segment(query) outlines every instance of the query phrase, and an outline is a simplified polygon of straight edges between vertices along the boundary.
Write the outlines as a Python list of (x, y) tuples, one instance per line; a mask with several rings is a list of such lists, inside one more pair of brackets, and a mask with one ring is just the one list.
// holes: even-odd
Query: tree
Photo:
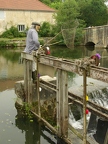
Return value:
[[(62, 29), (62, 33), (63, 37), (61, 35), (61, 37), (59, 36), (58, 40), (64, 38), (64, 41), (67, 46), (67, 47), (72, 48), (74, 44), (74, 40), (76, 28), (78, 24), (79, 19), (78, 21), (77, 19), (79, 15), (79, 8), (77, 2), (74, 0), (65, 0), (60, 6), (55, 17), (56, 21), (57, 29), (59, 33)], [(78, 39), (79, 39), (78, 35), (77, 38)]]
[(80, 19), (84, 20), (86, 24), (86, 26), (93, 26), (106, 25), (108, 21), (108, 14), (107, 7), (104, 2), (104, 0), (89, 0), (85, 2), (83, 6), (82, 6), (80, 10), (80, 15), (81, 13)]
[(51, 4), (51, 0), (40, 0), (41, 2), (49, 6)]
[(63, 2), (60, 6), (58, 12), (57, 10), (57, 14), (55, 18), (56, 18), (57, 26), (60, 28), (65, 25), (66, 25), (67, 28), (72, 27), (72, 25), (75, 19), (78, 17), (79, 13), (79, 9), (77, 4), (75, 0), (65, 0), (65, 2)]

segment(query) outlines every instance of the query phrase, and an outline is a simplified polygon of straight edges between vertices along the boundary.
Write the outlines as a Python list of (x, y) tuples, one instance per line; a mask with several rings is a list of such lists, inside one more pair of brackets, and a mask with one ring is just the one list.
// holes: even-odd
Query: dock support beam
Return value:
[(83, 144), (86, 144), (87, 142), (87, 127), (86, 114), (86, 95), (87, 91), (86, 93), (87, 90), (86, 90), (87, 76), (87, 70), (85, 69), (83, 69)]
[(57, 69), (57, 92), (56, 96), (57, 104), (57, 124), (58, 134), (61, 138), (61, 136), (66, 137), (68, 136), (68, 82), (67, 84), (68, 80), (67, 72), (60, 69)]
[(24, 87), (26, 98), (25, 102), (26, 101), (28, 103), (32, 103), (32, 61), (31, 61), (24, 59)]

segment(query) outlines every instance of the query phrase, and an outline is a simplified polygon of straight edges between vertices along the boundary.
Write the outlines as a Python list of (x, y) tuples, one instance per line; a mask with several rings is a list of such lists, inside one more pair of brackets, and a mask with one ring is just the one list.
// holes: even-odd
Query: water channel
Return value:
[[(50, 131), (46, 129), (42, 126), (40, 127), (38, 122), (35, 120), (31, 123), (28, 118), (18, 115), (17, 110), (15, 106), (16, 95), (14, 91), (14, 85), (16, 81), (24, 79), (23, 78), (23, 64), (20, 63), (20, 55), (22, 50), (23, 52), (23, 47), (22, 49), (10, 50), (4, 49), (6, 50), (0, 50), (0, 144), (63, 144), (62, 140), (57, 139), (55, 135), (53, 135)], [(82, 47), (78, 47), (71, 50), (65, 47), (52, 47), (51, 50), (51, 55), (59, 57), (70, 58), (82, 58), (86, 56), (90, 56), (97, 53), (100, 53), (101, 57), (100, 63), (102, 67), (104, 67), (108, 68), (108, 53), (107, 49), (101, 48), (97, 49)], [(69, 77), (69, 87), (74, 87), (80, 85), (82, 85), (82, 78), (79, 76), (75, 74), (70, 74)], [(76, 123), (75, 118), (72, 122), (74, 127), (81, 128), (81, 123)], [(108, 94), (102, 96), (105, 97), (105, 103), (106, 102), (104, 106), (107, 107), (108, 103), (108, 101), (106, 101), (107, 98), (108, 100)], [(106, 82), (105, 84), (105, 88), (107, 86)], [(89, 81), (88, 79), (88, 83), (92, 81), (91, 80)], [(97, 80), (96, 83), (100, 83)], [(94, 80), (92, 80), (93, 84)]]

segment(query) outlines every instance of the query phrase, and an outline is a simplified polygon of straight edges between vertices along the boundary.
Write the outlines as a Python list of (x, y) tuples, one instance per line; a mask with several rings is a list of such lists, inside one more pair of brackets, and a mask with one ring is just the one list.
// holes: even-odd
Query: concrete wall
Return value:
[(108, 45), (108, 25), (104, 25), (104, 26), (90, 27), (85, 29), (85, 30), (84, 45), (88, 45), (86, 44), (90, 43), (88, 44), (93, 43), (95, 44), (95, 47), (107, 47)]
[(53, 24), (54, 22), (53, 16), (54, 12), (43, 12), (39, 11), (41, 12), (37, 11), (20, 11), (6, 10), (8, 11), (3, 11), (3, 15), (4, 14), (2, 18), (0, 16), (0, 33), (2, 33), (5, 29), (6, 28), (10, 28), (12, 25), (15, 26), (23, 24), (24, 24), (26, 28), (27, 26), (30, 27), (31, 23), (31, 22), (36, 21), (40, 23), (44, 22), (45, 21), (49, 22), (49, 23)]

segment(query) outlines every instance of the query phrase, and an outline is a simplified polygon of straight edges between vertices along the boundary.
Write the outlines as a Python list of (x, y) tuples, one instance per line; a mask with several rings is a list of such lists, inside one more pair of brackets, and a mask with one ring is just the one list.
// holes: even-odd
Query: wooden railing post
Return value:
[(87, 70), (85, 69), (83, 69), (83, 144), (86, 144), (87, 140), (87, 126), (86, 113), (86, 90), (87, 76)]
[(41, 106), (40, 101), (39, 88), (39, 56), (36, 57), (37, 69), (37, 91), (38, 103), (38, 113), (39, 117), (41, 117), (40, 104)]
[(24, 59), (24, 87), (26, 98), (26, 100), (25, 101), (29, 103), (33, 102), (32, 101), (32, 61)]
[(67, 72), (59, 69), (57, 71), (57, 92), (56, 96), (57, 104), (57, 123), (58, 135), (61, 136), (67, 137), (68, 135), (68, 85)]

